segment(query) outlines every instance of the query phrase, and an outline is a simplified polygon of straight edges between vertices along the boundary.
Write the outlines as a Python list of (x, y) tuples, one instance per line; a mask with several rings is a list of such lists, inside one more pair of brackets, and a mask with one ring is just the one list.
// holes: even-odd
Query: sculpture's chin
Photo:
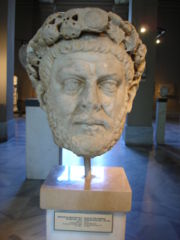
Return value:
[(70, 150), (76, 154), (76, 155), (81, 156), (93, 158), (92, 157), (98, 156), (106, 152), (110, 149), (111, 149), (118, 139), (116, 140), (112, 139), (112, 137), (107, 138), (105, 139), (102, 137), (95, 135), (97, 136), (91, 136), (81, 135), (79, 136), (73, 136), (71, 139), (71, 141), (66, 141), (62, 142), (62, 139), (60, 139), (55, 136), (54, 137), (56, 144), (69, 150)]
[(76, 155), (90, 158), (101, 155), (109, 150), (113, 147), (120, 137), (125, 123), (126, 115), (126, 108), (124, 108), (123, 114), (120, 114), (113, 123), (109, 125), (109, 128), (107, 128), (100, 126), (87, 127), (83, 128), (76, 125), (75, 126), (68, 123), (58, 117), (54, 113), (49, 111), (48, 118), (49, 124), (52, 131), (55, 143), (59, 146), (67, 149), (75, 153)]
[(118, 131), (114, 129), (111, 131), (109, 130), (90, 135), (86, 134), (80, 134), (74, 135), (70, 133), (72, 132), (67, 131), (61, 127), (60, 126), (57, 132), (57, 126), (56, 129), (51, 128), (53, 133), (55, 143), (59, 146), (67, 149), (70, 150), (76, 154), (76, 155), (85, 157), (89, 157), (91, 158), (103, 154), (112, 148), (121, 136), (123, 127), (124, 125), (124, 121), (120, 123), (120, 127), (118, 123)]
[(77, 155), (82, 156), (93, 157), (98, 156), (103, 154), (112, 148), (116, 141), (112, 140), (112, 138), (106, 139), (103, 142), (103, 137), (99, 138), (97, 136), (93, 139), (88, 139), (87, 137), (83, 137), (82, 135), (82, 139), (84, 139), (83, 144), (82, 144), (79, 146), (76, 145), (76, 149), (73, 150)]
[(68, 147), (66, 147), (75, 153), (75, 154), (79, 156), (89, 157), (93, 158), (92, 157), (98, 156), (104, 153), (109, 150), (112, 146), (112, 140), (111, 138), (107, 138), (104, 140), (105, 139), (101, 136), (92, 136), (80, 135), (82, 136), (77, 136), (72, 138), (72, 141), (70, 146)]

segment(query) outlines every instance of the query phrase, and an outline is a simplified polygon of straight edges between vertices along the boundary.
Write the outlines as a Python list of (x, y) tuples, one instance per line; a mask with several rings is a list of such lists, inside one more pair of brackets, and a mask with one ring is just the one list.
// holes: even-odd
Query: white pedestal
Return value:
[(166, 117), (167, 100), (166, 98), (158, 99), (156, 105), (156, 113), (155, 130), (155, 140), (157, 144), (164, 144), (165, 131)]
[(124, 240), (125, 238), (125, 232), (126, 218), (126, 214), (124, 213), (117, 212), (113, 213), (113, 229), (111, 233), (93, 232), (70, 231), (54, 230), (54, 210), (47, 210), (46, 213), (46, 239), (49, 240)]
[(124, 134), (125, 142), (127, 145), (152, 145), (153, 141), (153, 127), (151, 126), (130, 126), (126, 125), (124, 130)]
[(50, 170), (54, 166), (59, 165), (59, 147), (54, 143), (51, 131), (49, 127), (46, 115), (44, 111), (40, 107), (36, 106), (27, 106), (26, 109), (26, 174), (28, 179), (45, 179), (47, 176)]
[[(131, 207), (131, 201), (132, 193), (125, 173), (122, 168), (116, 168), (94, 167), (92, 169), (92, 173), (93, 177), (89, 178), (84, 178), (84, 167), (80, 166), (72, 167), (65, 167), (61, 166), (53, 169), (44, 183), (41, 188), (40, 195), (40, 202), (41, 208), (46, 209), (46, 240), (124, 240), (125, 238), (126, 212), (130, 211)], [(87, 227), (86, 221), (79, 216), (84, 215), (92, 221)], [(113, 218), (106, 222), (112, 226), (106, 225), (105, 226), (107, 214)], [(57, 229), (57, 221), (60, 221), (61, 230)], [(55, 213), (61, 214), (59, 219), (55, 217)], [(75, 213), (79, 217), (80, 221), (76, 221)], [(64, 213), (67, 219), (62, 218)], [(92, 230), (91, 226), (95, 227), (95, 230)]]

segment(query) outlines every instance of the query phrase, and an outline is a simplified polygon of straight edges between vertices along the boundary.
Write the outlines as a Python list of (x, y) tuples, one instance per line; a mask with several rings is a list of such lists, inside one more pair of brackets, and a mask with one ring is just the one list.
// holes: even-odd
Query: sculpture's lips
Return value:
[(75, 120), (73, 123), (73, 124), (83, 126), (81, 127), (93, 128), (98, 127), (102, 127), (106, 128), (107, 124), (108, 125), (105, 121), (101, 120)]
[(97, 125), (104, 126), (104, 122), (102, 121), (98, 121), (100, 120), (96, 121), (75, 121), (74, 124), (81, 125), (86, 125), (90, 126)]

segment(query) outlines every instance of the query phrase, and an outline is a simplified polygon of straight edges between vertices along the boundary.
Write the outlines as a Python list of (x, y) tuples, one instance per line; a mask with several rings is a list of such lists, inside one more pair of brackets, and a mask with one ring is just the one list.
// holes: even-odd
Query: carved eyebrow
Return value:
[(77, 63), (71, 62), (73, 63), (70, 63), (63, 65), (60, 67), (58, 67), (58, 73), (60, 71), (61, 72), (62, 71), (63, 72), (68, 70), (68, 72), (72, 72), (73, 74), (77, 72), (79, 73), (79, 71), (85, 72), (83, 67), (82, 66), (78, 66)]
[(103, 75), (98, 78), (98, 82), (109, 80), (114, 80), (118, 82), (119, 84), (121, 82), (121, 78), (116, 74), (105, 74), (107, 75)]
[[(83, 77), (83, 75), (87, 72), (83, 70), (85, 69), (83, 68), (76, 68), (76, 65), (75, 64), (71, 65), (66, 66), (68, 65), (65, 66), (61, 66), (59, 69), (58, 67), (57, 74), (62, 74), (66, 75), (66, 74), (68, 75), (72, 74), (70, 75), (75, 75), (79, 76), (78, 75)], [(81, 71), (82, 70), (84, 71)]]
[(74, 79), (72, 78), (83, 81), (85, 80), (85, 76), (79, 74), (74, 72), (75, 73), (71, 72), (66, 72), (68, 73), (64, 73), (62, 78), (62, 76), (56, 80), (59, 80), (57, 81), (63, 82), (69, 79)]
[(66, 76), (64, 78), (66, 79), (71, 78), (75, 78), (80, 80), (80, 79), (84, 80), (85, 78), (86, 77), (81, 74), (74, 72), (75, 73), (71, 72), (70, 72), (64, 75)]

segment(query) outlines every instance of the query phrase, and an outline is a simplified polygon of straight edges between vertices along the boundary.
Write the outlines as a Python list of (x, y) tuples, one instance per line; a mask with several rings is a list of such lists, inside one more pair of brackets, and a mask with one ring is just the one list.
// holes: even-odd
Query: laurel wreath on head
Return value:
[(132, 24), (127, 21), (125, 21), (119, 16), (114, 13), (105, 11), (97, 8), (88, 8), (80, 9), (80, 8), (69, 10), (64, 13), (58, 12), (53, 14), (48, 17), (42, 26), (35, 35), (30, 41), (27, 47), (27, 62), (26, 69), (35, 89), (38, 84), (40, 80), (39, 71), (39, 66), (43, 57), (48, 50), (53, 46), (62, 40), (66, 40), (79, 39), (85, 33), (94, 34), (99, 36), (104, 34), (110, 38), (113, 42), (119, 46), (123, 47), (127, 53), (131, 58), (134, 64), (134, 74), (133, 81), (138, 84), (144, 71), (145, 65), (146, 46), (142, 42), (137, 32)]

